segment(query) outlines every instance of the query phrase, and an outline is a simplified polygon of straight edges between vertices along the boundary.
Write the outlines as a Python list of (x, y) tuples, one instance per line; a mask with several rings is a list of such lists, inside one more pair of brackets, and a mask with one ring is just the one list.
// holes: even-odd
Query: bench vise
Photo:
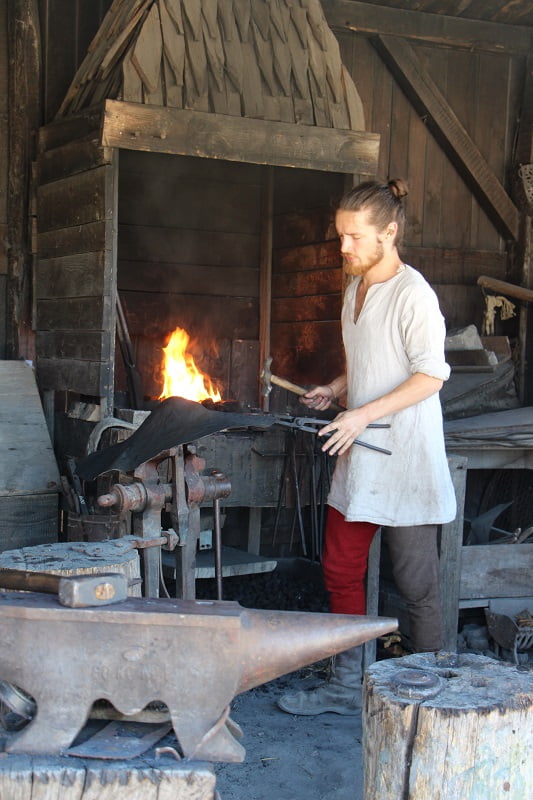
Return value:
[[(220, 510), (219, 501), (231, 493), (231, 484), (224, 474), (216, 470), (204, 475), (205, 460), (197, 456), (194, 447), (181, 445), (162, 452), (156, 457), (139, 465), (133, 472), (133, 481), (124, 484), (115, 483), (106, 494), (99, 496), (97, 502), (100, 507), (113, 509), (117, 513), (133, 511), (133, 533), (143, 542), (144, 586), (144, 596), (159, 597), (160, 550), (149, 545), (161, 538), (161, 513), (164, 509), (169, 513), (175, 535), (167, 549), (174, 549), (176, 556), (176, 596), (185, 599), (195, 599), (195, 573), (197, 545), (200, 533), (200, 505), (209, 502), (213, 502), (215, 527), (215, 561), (219, 600), (221, 599), (220, 532)], [(166, 481), (161, 476), (165, 461), (168, 465)]]

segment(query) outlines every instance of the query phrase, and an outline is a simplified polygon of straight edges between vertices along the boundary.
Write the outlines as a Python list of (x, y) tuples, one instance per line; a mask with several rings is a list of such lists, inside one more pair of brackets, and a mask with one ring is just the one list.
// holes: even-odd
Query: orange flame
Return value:
[(163, 399), (172, 396), (178, 396), (199, 402), (209, 398), (216, 402), (221, 400), (220, 392), (212, 383), (209, 377), (203, 374), (197, 367), (193, 357), (187, 350), (190, 339), (189, 334), (181, 328), (177, 327), (171, 335), (167, 346), (163, 348), (164, 358), (164, 387), (159, 399)]

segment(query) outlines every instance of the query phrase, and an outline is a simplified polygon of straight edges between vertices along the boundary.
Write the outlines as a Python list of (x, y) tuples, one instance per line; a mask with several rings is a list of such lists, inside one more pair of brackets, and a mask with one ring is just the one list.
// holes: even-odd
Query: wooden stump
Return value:
[(365, 784), (364, 800), (506, 800), (529, 800), (533, 795), (533, 672), (479, 655), (418, 654), (403, 658), (381, 661), (368, 668), (365, 678), (365, 701), (363, 711), (363, 753)]
[(74, 542), (46, 544), (6, 551), (0, 554), (0, 569), (17, 569), (23, 571), (45, 572), (55, 575), (67, 576), (84, 574), (119, 573), (126, 575), (129, 584), (128, 595), (141, 597), (140, 560), (137, 550), (131, 548), (131, 543), (117, 539), (105, 542)]
[(126, 761), (106, 761), (72, 758), (38, 757), (10, 755), (0, 759), (0, 800), (215, 800), (215, 776), (212, 766), (204, 763), (181, 765), (168, 755), (159, 760), (145, 757)]

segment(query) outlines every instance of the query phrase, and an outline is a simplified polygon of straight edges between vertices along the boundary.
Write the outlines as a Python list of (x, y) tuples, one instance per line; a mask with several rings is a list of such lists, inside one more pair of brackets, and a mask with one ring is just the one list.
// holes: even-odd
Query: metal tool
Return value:
[(120, 602), (126, 599), (128, 587), (127, 577), (121, 573), (92, 574), (69, 576), (62, 576), (46, 573), (13, 569), (1, 569), (0, 574), (0, 588), (9, 590), (37, 592), (56, 594), (61, 604), (73, 608), (97, 606)]
[[(321, 428), (333, 422), (332, 420), (327, 420), (308, 417), (294, 417), (286, 415), (276, 415), (277, 419), (277, 424), (288, 427), (317, 434)], [(359, 439), (355, 439), (353, 443), (388, 455), (392, 454), (390, 450), (382, 448)], [(391, 428), (389, 423), (370, 423), (366, 428), (383, 429)]]
[[(221, 533), (219, 500), (228, 496), (231, 491), (231, 483), (222, 472), (214, 470), (209, 474), (203, 474), (206, 464), (205, 460), (197, 456), (195, 448), (189, 445), (186, 449), (182, 446), (163, 451), (155, 458), (140, 465), (133, 473), (133, 482), (114, 484), (108, 493), (97, 498), (98, 506), (112, 509), (119, 513), (133, 511), (133, 527), (143, 548), (145, 596), (159, 597), (160, 557), (159, 551), (149, 545), (154, 544), (176, 552), (176, 596), (185, 599), (195, 599), (195, 569), (197, 545), (200, 533), (200, 505), (207, 502), (213, 502), (215, 522), (215, 570), (217, 581), (218, 599), (222, 599)], [(169, 512), (173, 527), (171, 540), (166, 542), (160, 538), (167, 535), (161, 528), (161, 513), (164, 508)], [(160, 467), (166, 460), (169, 466), (169, 478), (166, 482), (161, 480)]]
[[(263, 368), (260, 376), (263, 387), (262, 392), (264, 396), (268, 396), (272, 389), (272, 383), (299, 396), (305, 395), (310, 389), (303, 387), (271, 373), (272, 356), (268, 356), (265, 360)], [(335, 402), (332, 402), (329, 407), (334, 410), (341, 411), (346, 409)]]
[(135, 363), (134, 355), (127, 322), (121, 299), (117, 292), (116, 301), (116, 312), (117, 310), (116, 324), (117, 336), (126, 371), (128, 390), (132, 407), (136, 409), (142, 409), (144, 405), (144, 397), (142, 385), (142, 380), (138, 369)]
[(67, 751), (84, 725), (95, 700), (106, 699), (123, 715), (135, 715), (155, 700), (168, 706), (175, 735), (184, 758), (212, 761), (241, 762), (246, 752), (234, 735), (237, 729), (229, 716), (229, 706), (234, 696), (295, 670), (397, 629), (397, 619), (307, 612), (250, 610), (234, 602), (131, 598), (112, 606), (79, 609), (62, 607), (54, 596), (43, 594), (0, 594), (0, 679), (20, 688), (35, 700), (38, 711), (32, 720), (6, 743), (8, 753), (57, 754)]

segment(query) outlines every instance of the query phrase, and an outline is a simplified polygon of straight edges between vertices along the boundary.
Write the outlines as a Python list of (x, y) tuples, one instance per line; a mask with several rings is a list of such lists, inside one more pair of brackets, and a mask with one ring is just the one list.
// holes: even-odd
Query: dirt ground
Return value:
[(243, 729), (242, 744), (247, 752), (243, 764), (219, 764), (215, 766), (216, 784), (221, 800), (361, 800), (363, 796), (363, 777), (361, 716), (345, 716), (329, 713), (313, 717), (289, 715), (276, 708), (276, 699), (286, 692), (315, 686), (326, 675), (324, 663), (289, 674), (237, 697), (233, 702), (231, 716)]

